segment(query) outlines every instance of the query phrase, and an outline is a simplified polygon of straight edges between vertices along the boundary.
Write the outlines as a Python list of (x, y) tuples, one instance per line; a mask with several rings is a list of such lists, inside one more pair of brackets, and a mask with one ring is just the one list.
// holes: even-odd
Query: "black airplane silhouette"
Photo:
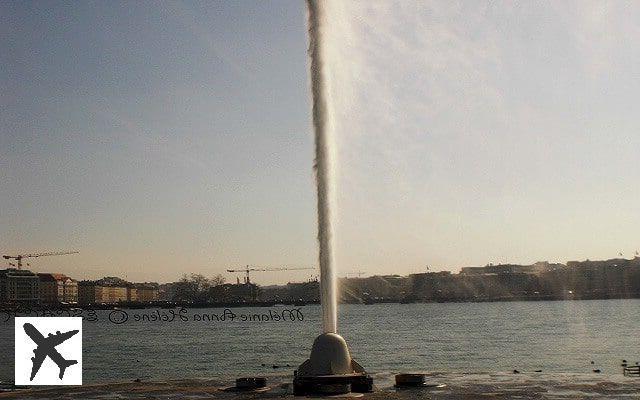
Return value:
[(57, 330), (56, 335), (50, 334), (45, 338), (31, 323), (25, 323), (23, 326), (26, 333), (38, 346), (34, 351), (34, 355), (31, 359), (33, 363), (30, 381), (32, 381), (39, 370), (46, 357), (48, 357), (57, 364), (60, 370), (59, 379), (63, 378), (66, 368), (72, 365), (77, 364), (77, 360), (65, 360), (55, 348), (56, 347), (79, 332), (78, 330), (61, 333)]

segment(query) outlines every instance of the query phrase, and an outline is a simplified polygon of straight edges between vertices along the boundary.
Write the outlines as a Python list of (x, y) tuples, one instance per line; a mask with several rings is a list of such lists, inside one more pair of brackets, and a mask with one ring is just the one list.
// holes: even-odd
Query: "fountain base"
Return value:
[(342, 394), (352, 392), (364, 393), (373, 391), (373, 380), (359, 364), (351, 358), (345, 340), (339, 335), (332, 333), (324, 333), (316, 338), (313, 344), (310, 358), (300, 365), (295, 374), (293, 385), (294, 395), (322, 394), (329, 395)]

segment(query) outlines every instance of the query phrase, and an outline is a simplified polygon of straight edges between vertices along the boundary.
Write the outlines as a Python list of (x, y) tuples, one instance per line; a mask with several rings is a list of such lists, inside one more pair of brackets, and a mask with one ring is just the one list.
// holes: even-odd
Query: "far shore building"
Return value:
[(594, 270), (601, 270), (613, 267), (640, 267), (640, 257), (636, 256), (632, 259), (617, 258), (613, 259), (592, 261), (588, 259), (584, 261), (567, 261), (567, 267), (575, 269)]
[(38, 275), (28, 270), (8, 269), (0, 270), (0, 304), (5, 305), (17, 305), (36, 306), (40, 304), (39, 278)]
[(131, 284), (131, 285), (127, 287), (127, 301), (132, 302), (137, 302), (138, 300), (138, 291), (137, 287), (133, 284)]
[(63, 274), (53, 273), (39, 273), (39, 287), (41, 303), (45, 305), (53, 305), (62, 303), (73, 304), (78, 303), (78, 282), (70, 278)]
[(474, 275), (497, 274), (541, 274), (549, 272), (561, 270), (567, 267), (563, 264), (557, 263), (550, 263), (546, 261), (540, 261), (530, 265), (504, 264), (495, 265), (491, 264), (483, 267), (462, 267), (460, 273), (463, 275)]
[(131, 302), (154, 302), (159, 300), (159, 285), (156, 283), (146, 282), (144, 283), (131, 283), (127, 288), (127, 300)]
[(149, 282), (145, 283), (134, 284), (133, 287), (137, 293), (137, 300), (135, 301), (142, 302), (154, 302), (159, 300), (159, 285), (156, 283)]
[(127, 295), (127, 285), (104, 278), (96, 281), (81, 281), (78, 286), (79, 298), (80, 304), (116, 304), (120, 302), (124, 302), (128, 300)]
[(116, 277), (107, 277), (94, 281), (83, 281), (79, 283), (79, 302), (82, 304), (116, 304), (122, 302), (152, 302), (158, 300), (159, 285), (156, 283), (131, 283)]

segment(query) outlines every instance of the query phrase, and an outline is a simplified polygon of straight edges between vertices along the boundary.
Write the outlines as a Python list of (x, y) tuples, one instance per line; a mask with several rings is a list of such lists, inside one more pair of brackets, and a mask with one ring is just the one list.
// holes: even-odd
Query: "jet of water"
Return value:
[(333, 142), (331, 124), (331, 112), (326, 79), (326, 68), (324, 64), (324, 54), (323, 39), (325, 26), (324, 21), (325, 16), (321, 0), (307, 0), (308, 12), (310, 70), (313, 107), (312, 111), (315, 140), (315, 168), (317, 191), (317, 208), (321, 297), (324, 333), (337, 333), (337, 283), (333, 249), (332, 209), (334, 192), (334, 176), (332, 159), (333, 151)]

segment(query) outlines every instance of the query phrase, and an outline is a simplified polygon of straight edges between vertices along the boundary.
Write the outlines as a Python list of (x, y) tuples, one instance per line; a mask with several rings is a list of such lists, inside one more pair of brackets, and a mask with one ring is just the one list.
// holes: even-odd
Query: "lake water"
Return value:
[[(339, 331), (346, 339), (354, 358), (371, 373), (422, 371), (491, 373), (541, 370), (545, 373), (554, 372), (584, 373), (598, 367), (604, 374), (621, 375), (620, 360), (640, 361), (640, 336), (637, 331), (640, 318), (640, 300), (600, 300), (592, 301), (415, 304), (340, 305)], [(173, 321), (148, 321), (159, 313), (169, 316), (170, 310), (126, 310), (128, 321), (118, 324), (124, 317), (123, 312), (96, 311), (95, 315), (84, 312), (87, 319), (83, 325), (84, 353), (84, 383), (140, 379), (225, 378), (248, 374), (287, 374), (307, 358), (313, 340), (320, 332), (319, 305), (299, 307), (300, 314), (284, 313), (286, 320), (273, 320), (293, 307), (249, 308), (233, 308), (234, 319), (227, 313), (224, 321), (215, 321), (224, 315), (223, 309), (189, 309), (177, 314)], [(0, 381), (13, 381), (13, 320), (0, 313)], [(269, 321), (256, 321), (255, 314), (266, 315)], [(212, 316), (213, 321), (200, 321), (202, 314)]]

